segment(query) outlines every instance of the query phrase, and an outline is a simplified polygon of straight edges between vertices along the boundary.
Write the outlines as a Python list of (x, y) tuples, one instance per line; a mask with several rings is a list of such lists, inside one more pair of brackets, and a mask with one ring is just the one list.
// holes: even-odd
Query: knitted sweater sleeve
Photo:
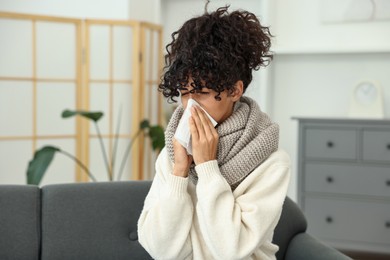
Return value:
[(185, 259), (192, 254), (192, 248), (189, 234), (193, 217), (193, 203), (187, 191), (188, 182), (188, 178), (177, 177), (168, 172), (163, 173), (170, 170), (170, 165), (165, 165), (167, 160), (159, 158), (166, 153), (162, 152), (156, 163), (156, 175), (154, 179), (150, 190), (145, 200), (143, 209), (138, 222), (138, 232), (139, 242), (154, 259)]
[(239, 185), (233, 194), (230, 187), (219, 171), (218, 165), (216, 161), (210, 161), (196, 166), (196, 170), (199, 178), (196, 191), (198, 199), (197, 210), (200, 225), (200, 229), (206, 244), (212, 254), (214, 259), (247, 259), (268, 239), (272, 238), (273, 232), (280, 217), (282, 206), (286, 195), (289, 179), (289, 158), (283, 151), (282, 158), (280, 155), (273, 155), (264, 162)]

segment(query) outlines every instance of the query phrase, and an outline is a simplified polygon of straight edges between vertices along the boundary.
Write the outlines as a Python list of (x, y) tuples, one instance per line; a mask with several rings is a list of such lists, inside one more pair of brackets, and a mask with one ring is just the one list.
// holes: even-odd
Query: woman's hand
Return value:
[(192, 139), (192, 148), (193, 158), (196, 165), (212, 160), (215, 160), (217, 155), (217, 150), (219, 137), (217, 132), (212, 123), (205, 113), (201, 108), (195, 106), (191, 108), (190, 128)]
[(188, 175), (189, 169), (192, 162), (192, 156), (187, 155), (187, 152), (185, 148), (175, 139), (173, 140), (174, 152), (174, 163), (173, 174), (177, 176), (183, 177), (187, 177)]

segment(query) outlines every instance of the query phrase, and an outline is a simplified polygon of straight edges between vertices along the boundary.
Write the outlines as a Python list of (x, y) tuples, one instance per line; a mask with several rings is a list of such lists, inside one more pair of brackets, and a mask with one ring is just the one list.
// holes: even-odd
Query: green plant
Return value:
[[(55, 146), (45, 146), (35, 152), (33, 159), (29, 162), (27, 170), (27, 183), (30, 184), (39, 185), (47, 169), (54, 158), (56, 153), (60, 153), (74, 160), (95, 183), (97, 181), (95, 177), (85, 165), (73, 155)], [(79, 115), (93, 122), (95, 126), (102, 152), (109, 180), (113, 182), (115, 175), (114, 177), (115, 162), (118, 139), (120, 125), (120, 121), (119, 119), (115, 137), (115, 141), (111, 161), (110, 159), (110, 164), (108, 158), (99, 127), (98, 122), (103, 116), (103, 112), (74, 111), (68, 110), (64, 110), (62, 114), (62, 118), (68, 118)], [(129, 156), (130, 152), (135, 140), (143, 133), (147, 137), (151, 138), (152, 150), (160, 150), (165, 146), (164, 131), (162, 127), (158, 125), (151, 126), (148, 120), (143, 120), (140, 124), (139, 129), (135, 135), (130, 141), (127, 146), (124, 154), (121, 163), (117, 176), (117, 180), (121, 179), (125, 164)]]

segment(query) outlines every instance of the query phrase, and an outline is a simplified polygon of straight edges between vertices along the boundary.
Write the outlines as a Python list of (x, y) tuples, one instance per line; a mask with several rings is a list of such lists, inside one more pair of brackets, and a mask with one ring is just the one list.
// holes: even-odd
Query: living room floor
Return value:
[(346, 251), (342, 251), (343, 253), (347, 255), (353, 259), (358, 260), (390, 260), (390, 254), (380, 254), (376, 253), (358, 252)]

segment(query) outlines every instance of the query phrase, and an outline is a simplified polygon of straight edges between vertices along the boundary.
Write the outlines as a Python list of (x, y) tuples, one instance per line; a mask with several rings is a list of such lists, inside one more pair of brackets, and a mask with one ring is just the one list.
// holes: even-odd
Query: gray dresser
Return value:
[(293, 118), (299, 121), (298, 182), (298, 203), (305, 213), (309, 224), (308, 232), (332, 246), (342, 250), (367, 251), (375, 252), (390, 253), (390, 120), (325, 119), (309, 118)]

